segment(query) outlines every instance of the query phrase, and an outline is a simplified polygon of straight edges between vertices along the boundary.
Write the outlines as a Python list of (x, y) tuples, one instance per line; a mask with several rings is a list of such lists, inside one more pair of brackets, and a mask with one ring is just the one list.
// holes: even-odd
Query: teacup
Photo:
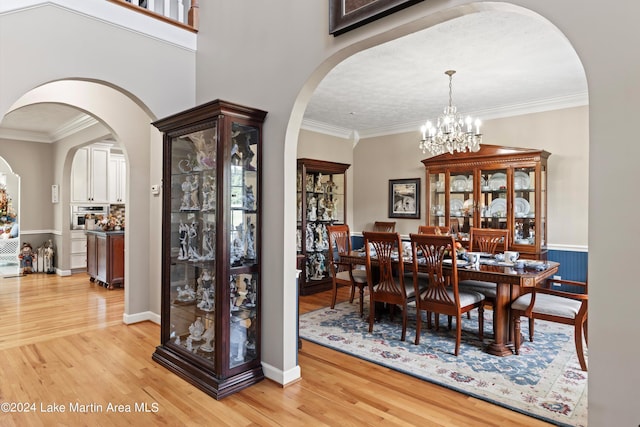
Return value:
[(504, 251), (505, 261), (515, 263), (516, 261), (519, 257), (519, 252), (515, 251)]
[(476, 252), (466, 252), (467, 260), (471, 265), (475, 266), (479, 264), (480, 258), (480, 254)]

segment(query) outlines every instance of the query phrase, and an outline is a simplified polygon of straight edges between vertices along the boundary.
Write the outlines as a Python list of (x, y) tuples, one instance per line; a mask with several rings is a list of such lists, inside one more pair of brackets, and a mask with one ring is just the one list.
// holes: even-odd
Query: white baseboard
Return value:
[(160, 323), (161, 316), (157, 314), (150, 311), (132, 314), (123, 314), (123, 323), (127, 324), (131, 324), (146, 321), (150, 321), (157, 324), (161, 324)]
[(275, 382), (284, 386), (301, 378), (301, 371), (299, 365), (297, 365), (293, 368), (287, 371), (283, 371), (272, 366), (264, 362), (262, 362), (263, 371), (265, 375), (265, 377)]
[(56, 269), (56, 274), (62, 277), (69, 276), (72, 274), (71, 270), (64, 270), (57, 268)]

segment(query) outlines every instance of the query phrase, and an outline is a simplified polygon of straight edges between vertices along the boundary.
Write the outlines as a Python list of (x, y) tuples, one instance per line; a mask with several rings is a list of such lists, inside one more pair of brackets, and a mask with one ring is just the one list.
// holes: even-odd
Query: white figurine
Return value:
[(200, 259), (200, 255), (198, 252), (198, 234), (197, 225), (194, 220), (189, 227), (188, 232), (188, 259), (191, 261), (196, 261)]
[(190, 336), (188, 337), (194, 341), (200, 341), (204, 332), (204, 325), (200, 317), (198, 317), (195, 322), (190, 325), (189, 328)]

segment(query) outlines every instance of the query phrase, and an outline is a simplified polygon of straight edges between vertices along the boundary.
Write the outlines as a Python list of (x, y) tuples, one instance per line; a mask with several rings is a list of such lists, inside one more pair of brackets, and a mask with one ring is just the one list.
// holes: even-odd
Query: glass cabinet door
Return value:
[(428, 218), (427, 225), (436, 226), (445, 226), (446, 224), (445, 210), (446, 198), (446, 187), (445, 183), (446, 177), (445, 173), (429, 173), (428, 178), (429, 181), (428, 188), (429, 193), (427, 198), (429, 205), (427, 210), (428, 212)]
[(228, 152), (230, 167), (229, 187), (230, 201), (228, 212), (230, 248), (228, 261), (231, 274), (229, 280), (229, 305), (230, 309), (229, 336), (229, 369), (256, 359), (256, 320), (257, 316), (256, 301), (258, 297), (258, 255), (259, 235), (256, 231), (258, 224), (258, 208), (260, 200), (257, 199), (258, 177), (259, 171), (258, 156), (259, 128), (234, 122), (231, 126), (231, 144)]
[(456, 236), (459, 241), (464, 241), (468, 240), (470, 228), (473, 224), (475, 207), (474, 200), (474, 188), (473, 171), (450, 171), (450, 186), (448, 206), (449, 208), (449, 222), (452, 233)]
[(517, 245), (535, 245), (536, 225), (536, 208), (537, 204), (536, 197), (536, 190), (535, 167), (516, 167), (514, 171), (513, 199), (514, 223), (512, 242)]
[(507, 189), (507, 169), (498, 169), (494, 170), (480, 170), (480, 199), (478, 207), (480, 215), (480, 220), (479, 224), (481, 228), (485, 228), (504, 229), (508, 227), (508, 212)]
[(216, 285), (215, 281), (216, 223), (216, 127), (173, 138), (170, 145), (171, 195), (170, 204), (171, 249), (170, 278), (170, 300), (169, 304), (170, 332), (168, 345), (175, 346), (192, 354), (203, 362), (213, 365), (215, 354), (215, 302)]

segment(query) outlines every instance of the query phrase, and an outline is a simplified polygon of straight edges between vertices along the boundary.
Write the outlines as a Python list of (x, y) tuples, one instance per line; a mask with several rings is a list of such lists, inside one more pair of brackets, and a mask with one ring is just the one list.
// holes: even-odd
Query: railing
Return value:
[(163, 21), (182, 27), (191, 31), (197, 31), (199, 23), (199, 0), (107, 0), (113, 3), (119, 4), (123, 6)]

